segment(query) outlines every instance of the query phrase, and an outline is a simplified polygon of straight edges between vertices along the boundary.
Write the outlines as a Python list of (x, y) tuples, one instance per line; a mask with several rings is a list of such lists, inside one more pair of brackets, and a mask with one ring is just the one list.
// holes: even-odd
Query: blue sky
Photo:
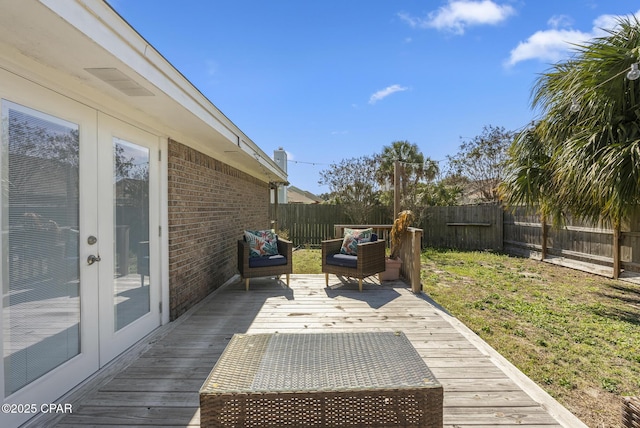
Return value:
[(231, 1), (195, 0), (108, 0), (115, 10), (246, 134), (270, 156), (279, 146), (287, 150), (289, 182), (293, 185), (318, 194), (329, 190), (317, 184), (320, 171), (341, 160), (381, 152), (383, 147), (401, 139), (417, 144), (422, 153), (446, 167), (446, 156), (456, 154), (461, 143), (481, 134), (484, 126), (491, 125), (517, 131), (537, 117), (530, 107), (531, 88), (539, 74), (571, 55), (571, 43), (583, 43), (602, 34), (601, 28), (612, 28), (616, 16), (640, 13), (636, 1), (582, 0), (322, 0), (235, 0)]

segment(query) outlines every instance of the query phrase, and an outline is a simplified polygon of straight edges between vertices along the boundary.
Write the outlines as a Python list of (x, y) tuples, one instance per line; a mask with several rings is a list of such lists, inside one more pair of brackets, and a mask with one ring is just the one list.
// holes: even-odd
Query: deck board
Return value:
[(332, 280), (330, 288), (325, 288), (323, 275), (291, 275), (291, 289), (269, 279), (252, 279), (250, 291), (246, 292), (243, 283), (237, 281), (216, 292), (195, 310), (176, 322), (162, 337), (152, 340), (148, 350), (130, 361), (127, 366), (109, 378), (83, 386), (75, 395), (74, 412), (56, 420), (58, 428), (86, 427), (127, 426), (199, 426), (198, 390), (234, 333), (403, 331), (444, 387), (444, 422), (446, 427), (514, 426), (531, 428), (540, 427), (580, 426), (567, 422), (566, 410), (554, 402), (541, 403), (532, 397), (539, 397), (539, 391), (533, 394), (514, 380), (512, 373), (502, 367), (495, 357), (456, 325), (449, 316), (430, 304), (426, 296), (413, 294), (403, 282), (386, 282), (381, 286), (374, 280), (366, 280), (363, 293), (358, 292), (356, 283), (341, 285), (339, 279)]

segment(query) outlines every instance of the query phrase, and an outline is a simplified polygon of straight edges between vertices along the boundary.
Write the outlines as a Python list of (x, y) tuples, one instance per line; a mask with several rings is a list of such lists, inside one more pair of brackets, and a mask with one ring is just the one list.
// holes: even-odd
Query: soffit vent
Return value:
[(85, 68), (86, 71), (124, 93), (127, 95), (136, 97), (141, 96), (155, 96), (152, 92), (143, 87), (118, 69), (114, 68)]

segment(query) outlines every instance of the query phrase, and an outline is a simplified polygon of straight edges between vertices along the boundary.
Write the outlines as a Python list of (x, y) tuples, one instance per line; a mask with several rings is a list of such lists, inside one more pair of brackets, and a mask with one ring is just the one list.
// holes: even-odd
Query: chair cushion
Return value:
[(357, 244), (363, 243), (370, 242), (373, 232), (373, 228), (361, 229), (356, 229), (344, 228), (344, 239), (340, 251), (341, 254), (350, 255), (357, 255)]
[(244, 230), (244, 240), (249, 243), (250, 251), (249, 257), (251, 258), (274, 255), (278, 255), (277, 236), (271, 230)]
[(287, 260), (285, 256), (281, 255), (270, 255), (272, 256), (251, 257), (249, 260), (249, 268), (264, 267), (269, 267), (283, 265), (287, 265)]
[(353, 255), (348, 255), (337, 253), (339, 254), (331, 254), (326, 257), (326, 263), (330, 265), (345, 267), (352, 268), (357, 268), (357, 256)]

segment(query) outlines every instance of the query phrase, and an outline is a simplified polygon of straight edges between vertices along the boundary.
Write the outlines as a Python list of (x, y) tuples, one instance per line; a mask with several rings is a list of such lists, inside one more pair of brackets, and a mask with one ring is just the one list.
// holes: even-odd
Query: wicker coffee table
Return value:
[(443, 427), (442, 407), (443, 389), (404, 334), (400, 332), (363, 332), (359, 333), (334, 333), (234, 335), (200, 390), (201, 427)]

